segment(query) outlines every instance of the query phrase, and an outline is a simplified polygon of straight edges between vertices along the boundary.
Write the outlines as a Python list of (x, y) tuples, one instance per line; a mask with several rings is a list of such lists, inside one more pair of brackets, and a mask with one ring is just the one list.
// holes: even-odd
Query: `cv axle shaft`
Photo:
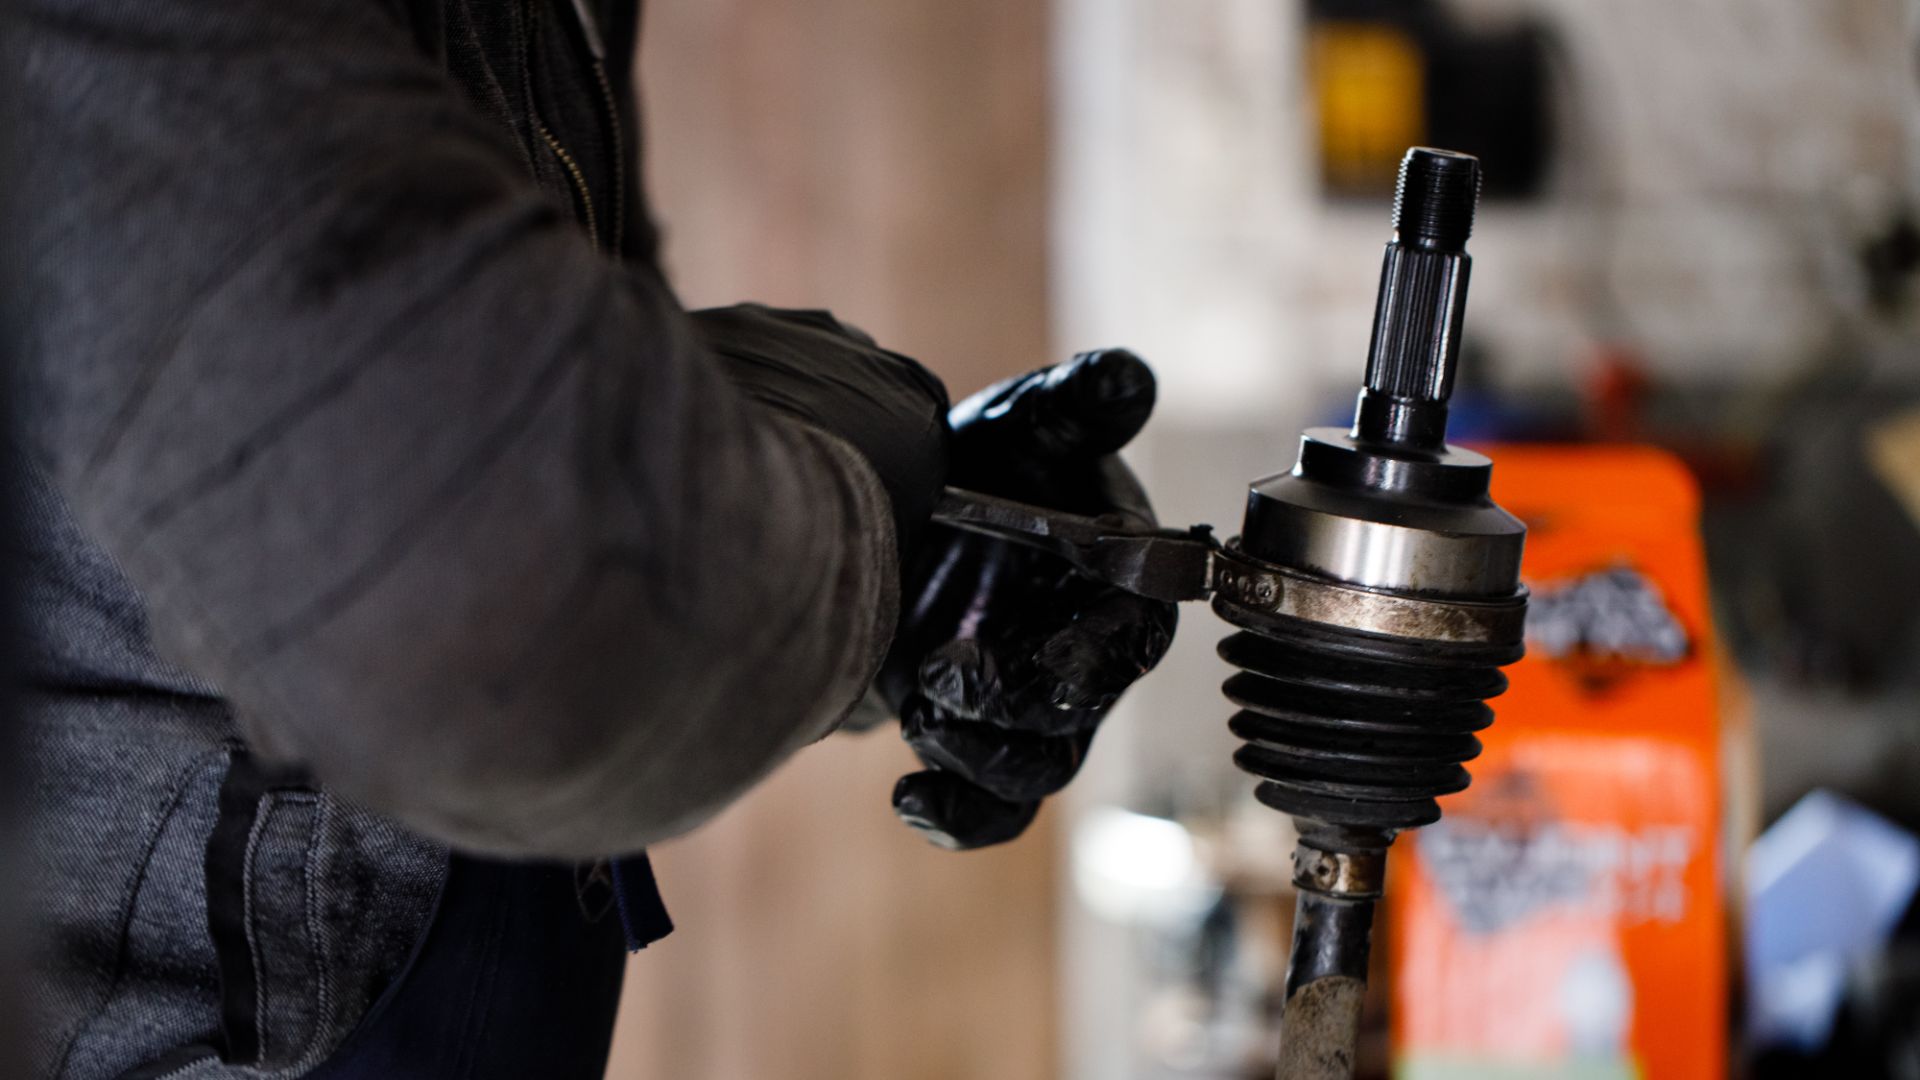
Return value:
[(1456, 370), (1471, 261), (1466, 252), (1480, 185), (1479, 160), (1460, 153), (1415, 147), (1404, 158), (1382, 272), (1365, 379), (1352, 427), (1308, 429), (1292, 470), (1252, 484), (1240, 537), (1222, 547), (1204, 525), (1189, 530), (1133, 528), (967, 491), (948, 490), (934, 516), (944, 523), (1052, 551), (1093, 578), (1151, 598), (1173, 601), (1211, 598), (1214, 611), (1240, 630), (1221, 643), (1220, 655), (1240, 670), (1223, 687), (1239, 710), (1229, 727), (1244, 743), (1234, 760), (1258, 779), (1257, 798), (1294, 818), (1299, 834), (1292, 875), (1299, 892), (1282, 1027), (1281, 1080), (1319, 1080), (1351, 1076), (1365, 988), (1374, 905), (1383, 888), (1386, 851), (1398, 832), (1439, 819), (1438, 797), (1463, 790), (1492, 712), (1485, 703), (1507, 687), (1501, 667), (1521, 657), (1526, 598), (1518, 573), (1526, 528), (1490, 500), (1490, 459), (1446, 443), (1448, 405)]
[[(1239, 711), (1229, 725), (1245, 743), (1235, 763), (1260, 779), (1257, 798), (1294, 818), (1299, 832), (1292, 877), (1299, 891), (1282, 1024), (1280, 1076), (1286, 1080), (1351, 1076), (1365, 986), (1374, 905), (1383, 888), (1386, 851), (1398, 831), (1431, 823), (1441, 815), (1436, 799), (1469, 785), (1464, 764), (1481, 750), (1475, 734), (1493, 720), (1485, 702), (1507, 686), (1500, 667), (1521, 657), (1526, 593), (1518, 580), (1525, 526), (1489, 499), (1490, 460), (1444, 440), (1471, 263), (1466, 251), (1480, 184), (1479, 162), (1469, 155), (1416, 147), (1404, 158), (1381, 278), (1366, 377), (1351, 428), (1305, 431), (1293, 470), (1253, 483), (1235, 553), (1251, 564), (1338, 587), (1339, 602), (1306, 613), (1277, 611), (1242, 590), (1216, 587), (1213, 609), (1242, 631), (1222, 641), (1220, 655), (1241, 670), (1223, 688)], [(1383, 618), (1412, 605), (1419, 617)]]

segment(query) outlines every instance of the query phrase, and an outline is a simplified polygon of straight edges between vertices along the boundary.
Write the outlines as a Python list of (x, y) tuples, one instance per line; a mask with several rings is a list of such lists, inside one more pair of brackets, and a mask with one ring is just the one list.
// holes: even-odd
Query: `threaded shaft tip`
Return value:
[(1460, 251), (1471, 234), (1481, 179), (1481, 167), (1477, 157), (1452, 151), (1415, 146), (1407, 152), (1401, 164), (1394, 206), (1393, 223), (1400, 243), (1435, 249)]

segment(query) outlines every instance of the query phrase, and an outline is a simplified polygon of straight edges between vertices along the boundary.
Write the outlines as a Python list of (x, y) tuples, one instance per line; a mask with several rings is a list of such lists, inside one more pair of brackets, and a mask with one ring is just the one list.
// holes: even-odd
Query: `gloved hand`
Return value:
[(947, 392), (940, 380), (916, 361), (878, 347), (867, 334), (841, 323), (826, 311), (777, 309), (755, 303), (692, 312), (696, 333), (720, 359), (731, 381), (752, 399), (792, 415), (851, 444), (875, 470), (892, 503), (896, 535), (902, 552), (908, 552), (926, 525), (947, 473)]
[[(1178, 608), (1086, 580), (1056, 555), (935, 525), (912, 553), (905, 573), (902, 624), (875, 686), (902, 721), (903, 735), (929, 769), (901, 778), (892, 796), (896, 814), (936, 844), (956, 850), (1010, 841), (1032, 821), (1043, 797), (1063, 787), (1080, 767), (1097, 727), (1121, 692), (1161, 660), (1174, 633)], [(1153, 514), (1141, 486), (1115, 453), (1139, 432), (1155, 403), (1155, 381), (1143, 361), (1122, 349), (1090, 353), (983, 390), (952, 410), (951, 485), (1081, 514), (1152, 525)]]

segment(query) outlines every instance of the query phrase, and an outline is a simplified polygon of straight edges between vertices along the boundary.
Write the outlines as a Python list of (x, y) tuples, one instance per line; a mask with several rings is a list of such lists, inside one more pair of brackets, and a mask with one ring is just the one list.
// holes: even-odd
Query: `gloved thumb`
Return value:
[(952, 425), (961, 439), (989, 437), (1000, 449), (1018, 458), (1062, 459), (1096, 457), (1117, 452), (1140, 432), (1152, 412), (1157, 394), (1156, 380), (1146, 362), (1123, 348), (1081, 353), (1069, 361), (1002, 383), (968, 399), (951, 413)]

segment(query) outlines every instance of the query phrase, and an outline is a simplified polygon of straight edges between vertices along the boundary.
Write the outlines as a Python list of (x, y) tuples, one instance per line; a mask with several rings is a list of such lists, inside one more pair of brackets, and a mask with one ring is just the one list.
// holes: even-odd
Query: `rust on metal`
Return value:
[(1283, 1015), (1281, 1041), (1277, 1077), (1281, 1080), (1348, 1080), (1352, 1077), (1366, 983), (1361, 979), (1344, 976), (1329, 976), (1307, 983), (1287, 999)]
[(1327, 851), (1302, 842), (1293, 853), (1293, 884), (1298, 888), (1329, 895), (1363, 898), (1378, 898), (1383, 890), (1386, 855), (1384, 850), (1353, 853)]

